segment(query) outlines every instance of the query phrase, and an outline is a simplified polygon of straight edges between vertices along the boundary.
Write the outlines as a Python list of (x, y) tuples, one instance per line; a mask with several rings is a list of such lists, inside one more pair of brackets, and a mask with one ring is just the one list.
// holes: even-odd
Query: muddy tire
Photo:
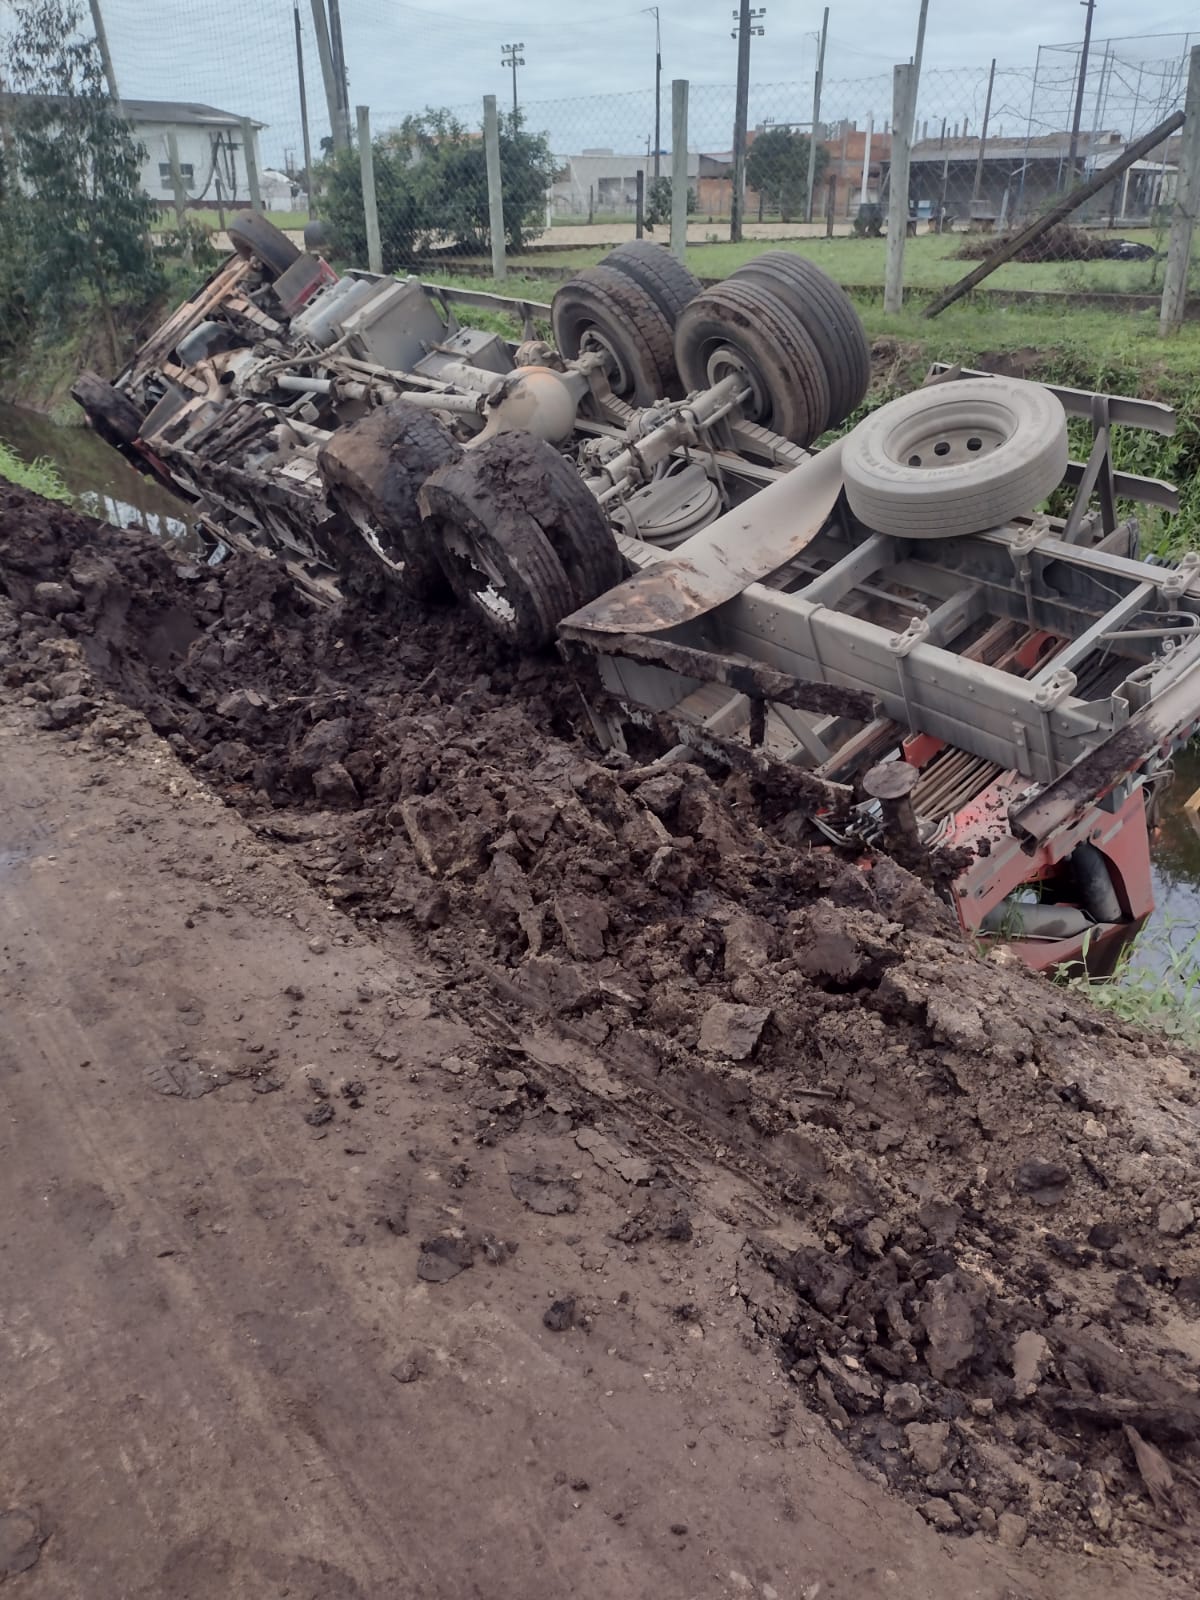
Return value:
[(635, 240), (619, 245), (604, 257), (600, 264), (616, 269), (636, 283), (656, 302), (673, 329), (684, 308), (701, 290), (701, 284), (694, 274), (665, 247), (646, 240)]
[(350, 522), (390, 577), (415, 599), (432, 601), (448, 598), (449, 589), (438, 551), (422, 521), (417, 494), (428, 475), (458, 458), (462, 450), (436, 415), (400, 399), (339, 430), (321, 448), (317, 463), (329, 502)]
[(298, 258), (302, 252), (284, 233), (259, 212), (242, 211), (231, 219), (227, 231), (233, 248), (240, 256), (257, 258), (272, 280), (282, 275)]
[(79, 375), (71, 389), (71, 394), (87, 415), (94, 431), (108, 443), (119, 449), (130, 446), (139, 436), (143, 420), (130, 398), (94, 372), (86, 371)]
[(820, 351), (803, 325), (772, 287), (732, 278), (703, 291), (684, 309), (675, 332), (675, 353), (680, 376), (689, 391), (705, 388), (734, 371), (744, 376), (753, 393), (741, 410), (745, 418), (804, 446), (825, 430), (830, 405), (829, 384)]
[(980, 532), (1032, 511), (1062, 481), (1068, 461), (1067, 420), (1061, 403), (1047, 388), (1020, 380), (980, 377), (939, 384), (913, 392), (883, 406), (858, 425), (843, 441), (843, 465), (847, 498), (854, 515), (875, 531), (907, 538), (949, 538)]
[(870, 383), (871, 369), (870, 345), (854, 305), (839, 285), (816, 265), (797, 253), (773, 250), (753, 259), (730, 276), (735, 281), (757, 282), (773, 290), (804, 326), (823, 360), (830, 391), (830, 408), (826, 426), (833, 427), (845, 419), (862, 403)]
[(460, 460), (435, 472), (420, 492), (421, 507), (440, 545), (442, 565), (457, 596), (494, 632), (521, 651), (538, 651), (553, 641), (560, 620), (622, 579), (625, 568), (602, 510), (573, 468), (546, 442), (522, 433), (503, 433), (465, 451)]
[(614, 267), (601, 265), (581, 272), (561, 286), (554, 296), (551, 313), (555, 342), (562, 356), (572, 360), (584, 351), (598, 349), (605, 355), (612, 393), (638, 407), (679, 393), (673, 347), (672, 324), (658, 303), (639, 283)]

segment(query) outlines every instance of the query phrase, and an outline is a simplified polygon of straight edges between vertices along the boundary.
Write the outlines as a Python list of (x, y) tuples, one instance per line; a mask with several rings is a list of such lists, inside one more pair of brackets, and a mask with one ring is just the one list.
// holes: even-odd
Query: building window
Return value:
[[(194, 166), (190, 164), (180, 163), (179, 169), (185, 188), (189, 190), (194, 186)], [(164, 186), (170, 188), (172, 181), (171, 166), (169, 162), (159, 163), (160, 180)]]

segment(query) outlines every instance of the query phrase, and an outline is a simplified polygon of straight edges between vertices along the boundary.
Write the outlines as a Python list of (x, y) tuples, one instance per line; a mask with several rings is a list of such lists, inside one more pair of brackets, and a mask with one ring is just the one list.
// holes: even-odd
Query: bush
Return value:
[[(374, 174), (385, 272), (393, 272), (431, 248), (457, 248), (478, 253), (490, 247), (490, 225), (485, 152), (481, 136), (457, 121), (448, 111), (429, 109), (373, 141)], [(507, 248), (517, 252), (543, 227), (546, 190), (552, 180), (554, 164), (546, 137), (525, 132), (518, 113), (500, 119), (500, 158)], [(358, 263), (366, 262), (367, 250), (358, 152), (347, 152), (326, 167), (327, 211), (336, 253)]]

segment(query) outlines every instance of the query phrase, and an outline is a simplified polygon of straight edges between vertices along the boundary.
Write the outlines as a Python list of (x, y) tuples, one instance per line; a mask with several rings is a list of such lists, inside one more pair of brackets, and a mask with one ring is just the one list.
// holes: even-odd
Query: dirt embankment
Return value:
[[(509, 1139), (539, 1096), (530, 1024), (583, 1086), (618, 1079), (647, 1136), (684, 1127), (791, 1210), (796, 1248), (747, 1237), (738, 1286), (749, 1320), (871, 1478), (913, 1502), (936, 1528), (1018, 1544), (1031, 1534), (1066, 1545), (1147, 1546), (1168, 1570), (1194, 1571), (1200, 1461), (1200, 1193), (1195, 1069), (1004, 958), (980, 959), (956, 938), (944, 907), (886, 858), (864, 867), (809, 844), (784, 795), (688, 765), (648, 772), (629, 758), (602, 758), (589, 740), (579, 694), (556, 663), (505, 660), (450, 612), (429, 618), (314, 608), (271, 563), (240, 557), (215, 570), (180, 564), (151, 542), (0, 490), (0, 680), (64, 738), (119, 743), (149, 723), (340, 908), (383, 943), (397, 924), (421, 941), (458, 1009), (495, 1039), (488, 1090), (472, 1099), (479, 1140)], [(646, 1226), (673, 1226), (668, 1192)]]

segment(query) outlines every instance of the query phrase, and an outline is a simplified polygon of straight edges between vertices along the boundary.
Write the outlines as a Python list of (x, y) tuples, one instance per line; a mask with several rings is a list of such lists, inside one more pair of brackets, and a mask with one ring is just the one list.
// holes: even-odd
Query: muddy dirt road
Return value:
[(6, 493), (0, 497), (0, 1300), (0, 1582), (32, 1600), (253, 1597), (698, 1596), (1159, 1597), (1193, 1593), (1200, 1423), (1195, 1075), (1191, 1063), (1158, 1051), (1005, 962), (982, 962), (945, 935), (939, 906), (886, 861), (867, 874), (810, 848), (783, 798), (688, 769), (663, 776), (603, 765), (579, 735), (575, 696), (549, 672), (491, 659), (448, 617), (394, 631), (351, 610), (319, 614), (258, 560), (212, 572), (176, 565), (160, 549)]

